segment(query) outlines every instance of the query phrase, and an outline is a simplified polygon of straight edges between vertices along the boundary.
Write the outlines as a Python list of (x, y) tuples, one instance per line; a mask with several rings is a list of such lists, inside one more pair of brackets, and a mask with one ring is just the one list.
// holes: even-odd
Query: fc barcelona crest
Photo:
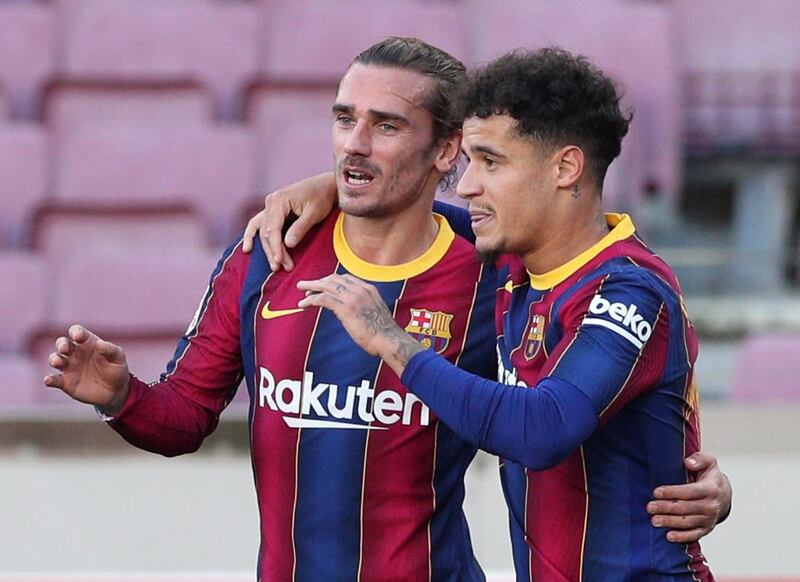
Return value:
[(442, 353), (447, 347), (451, 338), (450, 323), (454, 316), (443, 312), (433, 312), (423, 309), (418, 309), (410, 308), (411, 318), (405, 330), (426, 348), (430, 348), (438, 353)]
[(530, 360), (536, 356), (539, 351), (544, 336), (545, 324), (545, 318), (543, 315), (533, 314), (529, 323), (525, 341), (524, 354), (526, 360)]

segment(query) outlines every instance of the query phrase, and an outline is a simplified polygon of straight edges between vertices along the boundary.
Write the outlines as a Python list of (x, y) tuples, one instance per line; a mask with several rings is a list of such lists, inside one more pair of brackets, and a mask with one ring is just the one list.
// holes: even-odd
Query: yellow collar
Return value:
[(410, 262), (397, 265), (376, 265), (363, 260), (354, 253), (346, 241), (343, 230), (344, 213), (340, 213), (336, 221), (333, 236), (334, 251), (340, 264), (350, 273), (365, 280), (377, 282), (385, 282), (400, 281), (417, 276), (431, 268), (443, 258), (456, 235), (443, 216), (435, 213), (433, 215), (439, 227), (435, 240), (425, 253)]
[(606, 213), (605, 217), (611, 231), (597, 243), (568, 262), (540, 276), (529, 272), (531, 287), (538, 290), (544, 290), (552, 288), (565, 280), (604, 250), (613, 244), (634, 234), (635, 228), (630, 216), (626, 214)]

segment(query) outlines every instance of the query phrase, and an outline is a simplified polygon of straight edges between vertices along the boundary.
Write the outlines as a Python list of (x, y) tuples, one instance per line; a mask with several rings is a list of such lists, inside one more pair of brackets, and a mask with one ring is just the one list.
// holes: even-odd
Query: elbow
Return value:
[(552, 469), (560, 464), (569, 457), (572, 451), (561, 448), (548, 450), (543, 449), (531, 451), (532, 454), (525, 455), (525, 458), (519, 460), (526, 468), (537, 471)]

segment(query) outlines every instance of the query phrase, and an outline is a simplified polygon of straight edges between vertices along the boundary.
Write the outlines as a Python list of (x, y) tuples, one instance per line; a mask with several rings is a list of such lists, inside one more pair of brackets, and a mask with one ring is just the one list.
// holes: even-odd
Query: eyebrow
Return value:
[[(507, 158), (507, 156), (496, 150), (488, 146), (480, 144), (469, 148), (472, 152), (477, 153), (481, 153), (489, 155), (494, 157), (501, 158)], [(468, 157), (469, 157), (469, 153), (466, 148), (462, 148), (462, 153)]]
[[(367, 112), (372, 117), (380, 121), (395, 121), (410, 125), (410, 120), (404, 116), (396, 113), (387, 112), (373, 109), (369, 109)], [(340, 104), (333, 104), (332, 111), (335, 112), (351, 114), (354, 112), (354, 108), (350, 105)]]

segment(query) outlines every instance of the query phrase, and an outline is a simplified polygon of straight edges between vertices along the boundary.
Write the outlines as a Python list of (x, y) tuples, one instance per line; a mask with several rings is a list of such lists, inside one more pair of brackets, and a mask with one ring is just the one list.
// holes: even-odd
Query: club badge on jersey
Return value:
[(454, 315), (446, 313), (440, 311), (432, 312), (425, 309), (420, 309), (410, 308), (411, 318), (409, 323), (404, 330), (421, 343), (423, 347), (432, 349), (436, 352), (441, 354), (447, 347), (452, 336), (451, 334), (450, 325)]
[(545, 316), (538, 314), (532, 314), (528, 324), (528, 331), (526, 335), (524, 354), (526, 360), (532, 360), (539, 352), (544, 335), (545, 325)]

